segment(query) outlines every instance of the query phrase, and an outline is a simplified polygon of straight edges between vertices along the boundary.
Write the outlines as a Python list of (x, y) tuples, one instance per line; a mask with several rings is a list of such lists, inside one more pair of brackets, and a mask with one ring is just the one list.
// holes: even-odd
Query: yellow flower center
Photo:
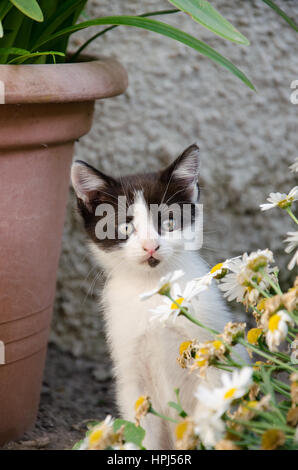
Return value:
[(291, 206), (292, 202), (293, 202), (293, 198), (291, 197), (286, 197), (286, 198), (282, 200), (277, 203), (277, 206), (283, 209), (284, 209)]
[(181, 357), (186, 350), (187, 350), (190, 345), (191, 345), (192, 341), (184, 341), (186, 342), (182, 342), (179, 348), (179, 353)]
[(233, 397), (237, 389), (237, 387), (236, 389), (235, 387), (230, 389), (225, 393), (224, 398), (225, 399), (229, 399)]
[(198, 367), (202, 367), (206, 365), (207, 365), (207, 359), (205, 358), (200, 358), (200, 356), (198, 355), (196, 355), (196, 364)]
[(199, 349), (198, 358), (199, 356), (200, 355), (207, 355), (209, 351), (209, 349), (205, 347), (206, 348), (201, 348)]
[(142, 404), (147, 400), (147, 397), (145, 396), (140, 396), (135, 403), (135, 411), (137, 411)]
[(176, 305), (177, 303), (180, 307), (182, 303), (183, 303), (184, 299), (183, 297), (178, 297), (180, 298), (174, 300), (176, 301), (172, 303), (171, 308), (173, 310), (178, 309), (176, 308), (180, 308)]
[(158, 294), (163, 295), (164, 295), (170, 292), (170, 290), (171, 286), (169, 282), (167, 283), (166, 283), (159, 289)]
[(223, 343), (219, 340), (216, 340), (212, 342), (213, 347), (217, 350), (221, 348), (219, 347), (221, 347)]
[(247, 407), (252, 408), (254, 408), (258, 405), (258, 401), (254, 400), (252, 401), (248, 401), (247, 403)]
[(274, 314), (269, 320), (268, 327), (271, 332), (277, 331), (280, 320), (281, 319), (279, 314)]
[(264, 310), (266, 305), (266, 299), (263, 299), (258, 303), (256, 308), (260, 311)]
[(185, 433), (186, 432), (188, 427), (188, 422), (186, 421), (180, 422), (182, 423), (177, 424), (175, 431), (177, 440), (182, 440)]
[(261, 365), (263, 364), (263, 361), (256, 361), (253, 367), (254, 370), (259, 370)]
[(218, 270), (222, 268), (223, 264), (224, 263), (219, 263), (215, 265), (210, 271), (211, 275), (212, 274)]
[(103, 435), (103, 429), (96, 429), (90, 434), (89, 439), (89, 444), (91, 447), (96, 445), (99, 442)]
[(247, 339), (250, 344), (256, 344), (263, 331), (261, 328), (253, 328), (249, 330), (247, 334)]
[(268, 262), (267, 258), (263, 255), (260, 255), (255, 258), (248, 263), (248, 268), (249, 268), (253, 271), (257, 272), (260, 268), (265, 267), (267, 266)]

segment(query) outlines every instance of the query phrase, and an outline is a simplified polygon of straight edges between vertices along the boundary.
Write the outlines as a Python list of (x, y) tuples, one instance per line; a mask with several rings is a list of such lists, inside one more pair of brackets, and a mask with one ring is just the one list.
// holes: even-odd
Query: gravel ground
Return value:
[(76, 358), (69, 354), (61, 351), (55, 345), (49, 345), (46, 366), (41, 395), (41, 400), (36, 424), (33, 430), (26, 433), (20, 441), (10, 442), (1, 449), (18, 450), (28, 449), (35, 450), (45, 449), (50, 450), (71, 449), (75, 442), (83, 437), (86, 429), (86, 422), (103, 419), (108, 414), (116, 415), (116, 408), (114, 400), (114, 387), (111, 372), (111, 365), (108, 355), (99, 363), (88, 359)]

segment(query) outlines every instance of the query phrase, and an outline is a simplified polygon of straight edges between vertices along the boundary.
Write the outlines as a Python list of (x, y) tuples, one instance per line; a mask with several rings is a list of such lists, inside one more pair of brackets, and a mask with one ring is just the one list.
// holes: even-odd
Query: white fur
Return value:
[[(103, 293), (104, 308), (108, 342), (114, 363), (117, 389), (117, 400), (122, 417), (129, 420), (134, 420), (134, 403), (140, 395), (146, 394), (150, 396), (154, 408), (161, 413), (177, 418), (175, 411), (167, 406), (168, 401), (175, 400), (174, 388), (180, 388), (182, 405), (189, 414), (195, 409), (194, 390), (200, 380), (195, 373), (189, 374), (187, 370), (181, 368), (177, 362), (180, 342), (196, 338), (201, 342), (212, 338), (207, 332), (191, 323), (183, 317), (178, 317), (174, 324), (171, 320), (164, 326), (158, 321), (150, 321), (151, 315), (148, 310), (163, 302), (159, 294), (144, 302), (139, 299), (140, 294), (154, 288), (162, 275), (179, 268), (183, 269), (185, 275), (182, 284), (191, 279), (206, 274), (207, 267), (198, 254), (183, 250), (183, 241), (167, 239), (161, 236), (151, 226), (151, 230), (144, 235), (143, 226), (149, 214), (140, 193), (135, 200), (138, 204), (134, 214), (135, 231), (126, 242), (113, 252), (106, 252), (99, 249), (97, 245), (91, 244), (96, 261), (106, 270), (107, 280)], [(225, 324), (231, 320), (231, 315), (227, 310), (216, 287), (212, 287), (200, 296), (196, 303), (196, 314), (198, 319), (206, 325), (222, 331)], [(171, 425), (152, 415), (147, 415), (141, 423), (146, 430), (145, 446), (150, 449), (170, 449), (174, 447), (173, 430)], [(156, 255), (162, 261), (154, 268), (148, 266), (142, 245), (145, 235), (157, 239), (160, 247)], [(207, 372), (207, 382), (214, 386), (218, 380), (218, 370), (212, 370)]]

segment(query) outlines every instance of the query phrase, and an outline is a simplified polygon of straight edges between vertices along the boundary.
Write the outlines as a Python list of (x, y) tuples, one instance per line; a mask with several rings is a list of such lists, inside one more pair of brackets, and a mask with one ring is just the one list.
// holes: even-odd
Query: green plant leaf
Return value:
[(3, 29), (2, 22), (0, 19), (0, 38), (4, 37), (3, 36)]
[(183, 409), (180, 404), (170, 401), (169, 403), (168, 401), (168, 406), (172, 407), (173, 408), (178, 412), (179, 416), (183, 418), (187, 417), (187, 415), (185, 411)]
[(188, 14), (196, 21), (219, 36), (229, 40), (240, 44), (249, 45), (248, 39), (243, 35), (227, 20), (206, 0), (167, 0), (182, 11)]
[(0, 48), (0, 55), (16, 55), (20, 56), (26, 54), (31, 52), (25, 49), (18, 48), (12, 47), (6, 47), (4, 48)]
[(55, 33), (45, 40), (37, 43), (33, 49), (34, 50), (38, 49), (46, 43), (55, 39), (66, 35), (70, 35), (76, 32), (91, 26), (102, 25), (123, 25), (142, 28), (171, 38), (188, 46), (196, 50), (227, 69), (237, 77), (251, 89), (255, 90), (253, 85), (243, 72), (239, 69), (231, 62), (208, 45), (185, 32), (164, 23), (152, 19), (130, 16), (112, 16), (110, 17), (104, 17), (81, 23), (61, 30)]
[(298, 25), (294, 22), (295, 21), (291, 18), (271, 0), (261, 0), (270, 7), (290, 25), (294, 30), (298, 32)]
[(136, 426), (134, 423), (120, 419), (116, 419), (114, 422), (113, 427), (115, 432), (119, 430), (123, 425), (124, 427), (124, 437), (126, 442), (134, 443), (136, 445), (141, 448), (142, 448), (142, 443), (145, 436), (145, 430), (140, 426)]
[(6, 5), (5, 3), (1, 5), (0, 6), (0, 19), (3, 20), (4, 18), (9, 12), (13, 7), (13, 5), (9, 3), (9, 1), (7, 0), (7, 1)]
[(83, 442), (83, 440), (79, 440), (81, 441), (76, 442), (74, 445), (71, 450), (79, 450), (80, 447)]
[(53, 57), (53, 61), (55, 62), (55, 59), (54, 59), (56, 55), (64, 57), (66, 55), (65, 54), (60, 52), (54, 51), (46, 51), (44, 52), (37, 52), (31, 53), (29, 52), (23, 55), (21, 55), (9, 61), (8, 64), (21, 64), (28, 60), (29, 59), (44, 56), (49, 56), (49, 55)]
[(25, 15), (34, 20), (40, 22), (42, 22), (44, 18), (43, 15), (42, 11), (37, 1), (35, 0), (9, 0), (11, 3)]
[(53, 16), (49, 18), (46, 24), (42, 25), (42, 32), (39, 37), (40, 42), (41, 41), (48, 37), (62, 25), (68, 17), (69, 18), (74, 12), (78, 11), (78, 7), (84, 8), (83, 7), (86, 2), (83, 0), (64, 0), (63, 4), (61, 4)]

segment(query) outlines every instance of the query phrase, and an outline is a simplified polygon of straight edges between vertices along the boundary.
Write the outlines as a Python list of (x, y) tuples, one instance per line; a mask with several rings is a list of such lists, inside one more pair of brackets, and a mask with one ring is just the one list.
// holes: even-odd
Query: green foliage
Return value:
[(119, 431), (122, 426), (124, 426), (124, 438), (126, 442), (128, 442), (132, 443), (141, 448), (143, 448), (143, 447), (142, 443), (145, 436), (145, 431), (142, 427), (138, 426), (137, 427), (134, 423), (121, 419), (116, 419), (114, 422), (113, 427), (115, 432)]
[[(195, 50), (225, 68), (249, 87), (254, 90), (253, 85), (243, 72), (209, 45), (193, 36), (166, 23), (147, 18), (149, 16), (166, 15), (182, 12), (187, 14), (196, 22), (223, 38), (244, 45), (249, 45), (248, 39), (242, 34), (206, 0), (169, 0), (177, 9), (155, 11), (136, 16), (106, 16), (77, 23), (80, 16), (87, 18), (85, 8), (88, 0), (2, 0), (0, 6), (0, 47), (2, 51), (0, 58), (0, 63), (4, 64), (52, 62), (61, 62), (65, 61), (69, 39), (72, 34), (83, 29), (95, 26), (110, 25), (105, 29), (100, 31), (79, 48), (73, 56), (76, 60), (79, 53), (93, 40), (120, 25), (141, 28), (167, 37), (182, 43)], [(298, 27), (292, 19), (271, 0), (262, 0), (287, 22), (297, 32)], [(20, 55), (16, 53), (16, 49), (26, 50), (26, 54)]]
[(249, 45), (248, 39), (244, 36), (228, 21), (206, 0), (168, 0), (176, 7), (190, 15), (193, 19), (214, 33), (226, 39), (240, 44)]
[(36, 21), (41, 22), (44, 20), (43, 12), (42, 11), (37, 1), (35, 0), (10, 0), (11, 3), (26, 16)]
[[(87, 0), (2, 0), (0, 7), (0, 63), (4, 64), (52, 62), (61, 62), (65, 61), (69, 39), (71, 35), (80, 30), (94, 26), (109, 25), (109, 27), (101, 30), (80, 47), (78, 51), (74, 53), (73, 58), (77, 59), (78, 55), (92, 40), (121, 25), (142, 28), (178, 41), (197, 51), (228, 70), (253, 90), (253, 85), (243, 72), (226, 58), (202, 41), (187, 33), (162, 22), (144, 18), (149, 16), (166, 15), (181, 12), (188, 14), (193, 20), (223, 38), (246, 46), (250, 42), (206, 0), (169, 0), (177, 9), (156, 11), (137, 16), (108, 16), (77, 23), (80, 16), (88, 18), (85, 11)], [(262, 0), (268, 5), (286, 21), (297, 32), (297, 26), (291, 18), (270, 0)], [(23, 54), (16, 53), (16, 49), (22, 49), (27, 52)]]

